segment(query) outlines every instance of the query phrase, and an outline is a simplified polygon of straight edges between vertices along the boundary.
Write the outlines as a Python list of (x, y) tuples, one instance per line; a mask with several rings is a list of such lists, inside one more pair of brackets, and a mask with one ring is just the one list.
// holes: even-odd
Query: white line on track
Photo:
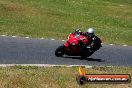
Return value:
[(128, 46), (126, 44), (122, 46)]
[(92, 66), (84, 65), (61, 65), (47, 64), (0, 64), (0, 67), (4, 67), (17, 66), (31, 66), (44, 67), (57, 67), (55, 66), (62, 67), (77, 67), (84, 66), (86, 68), (92, 68)]
[(61, 40), (64, 41), (66, 40)]
[(56, 39), (52, 39), (50, 40), (54, 40)]
[(43, 39), (45, 38), (41, 38), (39, 39)]
[(113, 44), (108, 44), (111, 45), (115, 45)]
[[(81, 67), (90, 68), (99, 67), (97, 66), (84, 65), (62, 65), (48, 64), (0, 64), (0, 67), (5, 67), (18, 66), (27, 66), (25, 67), (31, 66), (44, 67)], [(104, 66), (107, 67), (115, 67), (113, 66)], [(101, 67), (105, 67), (103, 66), (98, 66)]]
[(24, 38), (28, 38), (30, 37), (26, 37)]
[[(14, 38), (18, 36), (10, 36)], [(129, 46), (125, 44), (123, 45), (121, 46)], [(31, 37), (25, 37), (23, 38), (27, 38), (27, 39)], [(109, 44), (107, 45), (111, 45), (111, 46), (115, 44)], [(6, 35), (0, 35), (1, 36), (8, 36)], [(39, 39), (46, 39), (42, 37), (42, 38)], [(52, 38), (51, 40), (56, 40)], [(63, 41), (67, 41), (65, 40), (60, 40)], [(100, 43), (103, 44), (105, 43)]]
[(15, 38), (17, 36), (11, 36)]
[(0, 35), (3, 36), (7, 36), (5, 35)]

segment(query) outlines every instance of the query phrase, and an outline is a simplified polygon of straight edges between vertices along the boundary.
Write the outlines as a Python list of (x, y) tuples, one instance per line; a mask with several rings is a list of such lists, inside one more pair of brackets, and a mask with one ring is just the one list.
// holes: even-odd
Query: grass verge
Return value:
[(132, 0), (80, 0), (0, 0), (0, 34), (13, 35), (21, 36), (38, 37), (52, 38), (59, 39), (66, 39), (67, 35), (71, 32), (72, 32), (74, 28), (79, 27), (84, 31), (89, 27), (93, 27), (96, 31), (97, 35), (102, 38), (103, 42), (108, 43), (121, 44), (125, 44), (132, 45)]
[[(128, 84), (88, 84), (81, 86), (78, 85), (76, 81), (76, 77), (78, 73), (78, 67), (70, 67), (72, 68), (64, 67), (39, 67), (31, 66), (27, 67), (21, 66), (15, 66), (11, 67), (0, 67), (0, 88), (114, 88), (130, 88), (132, 87), (132, 83)], [(88, 74), (130, 74), (132, 77), (132, 67), (92, 67), (94, 68), (89, 68), (86, 70)]]

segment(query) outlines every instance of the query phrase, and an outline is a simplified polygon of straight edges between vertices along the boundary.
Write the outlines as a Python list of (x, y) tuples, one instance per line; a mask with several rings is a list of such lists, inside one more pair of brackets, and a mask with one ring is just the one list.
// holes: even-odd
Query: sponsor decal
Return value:
[(78, 84), (93, 83), (110, 83), (114, 84), (112, 83), (117, 84), (119, 84), (122, 83), (120, 84), (129, 83), (131, 82), (131, 78), (129, 74), (86, 74), (86, 72), (84, 68), (80, 67), (79, 68), (79, 75), (77, 77), (77, 82)]

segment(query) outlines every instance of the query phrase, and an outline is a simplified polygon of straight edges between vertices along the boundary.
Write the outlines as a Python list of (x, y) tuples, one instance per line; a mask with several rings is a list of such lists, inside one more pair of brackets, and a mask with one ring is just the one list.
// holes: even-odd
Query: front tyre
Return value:
[(64, 47), (66, 46), (62, 45), (60, 46), (55, 50), (55, 55), (58, 57), (62, 57), (60, 56), (64, 55)]

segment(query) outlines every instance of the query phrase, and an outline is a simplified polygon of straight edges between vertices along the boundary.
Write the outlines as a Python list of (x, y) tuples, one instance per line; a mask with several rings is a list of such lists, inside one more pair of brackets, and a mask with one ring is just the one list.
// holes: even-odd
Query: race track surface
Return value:
[(15, 38), (9, 37), (3, 36), (5, 37), (0, 37), (0, 64), (49, 64), (66, 65), (89, 65), (112, 66), (132, 66), (132, 46), (128, 46), (114, 45), (107, 45), (103, 44), (103, 47), (98, 51), (88, 58), (84, 60), (82, 60), (78, 57), (66, 57), (68, 56), (63, 57), (59, 57), (59, 58), (54, 55), (54, 52), (57, 47), (64, 43), (64, 42), (57, 40), (40, 39), (36, 39), (28, 38), (29, 39), (23, 38)]

